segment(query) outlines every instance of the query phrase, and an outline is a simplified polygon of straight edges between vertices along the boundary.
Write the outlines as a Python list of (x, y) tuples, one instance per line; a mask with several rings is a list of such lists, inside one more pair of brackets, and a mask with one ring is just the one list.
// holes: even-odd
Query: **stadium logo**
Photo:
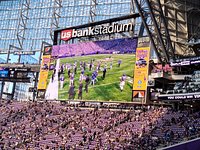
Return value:
[(108, 34), (124, 32), (128, 32), (133, 30), (133, 25), (132, 23), (122, 24), (114, 23), (114, 24), (107, 26), (103, 26), (89, 27), (85, 29), (82, 30), (78, 29), (70, 29), (61, 31), (61, 40), (65, 40), (66, 41), (72, 38), (81, 37), (90, 36), (99, 35)]
[(69, 30), (63, 30), (61, 33), (61, 40), (66, 40), (66, 41), (72, 38), (73, 30), (71, 29)]

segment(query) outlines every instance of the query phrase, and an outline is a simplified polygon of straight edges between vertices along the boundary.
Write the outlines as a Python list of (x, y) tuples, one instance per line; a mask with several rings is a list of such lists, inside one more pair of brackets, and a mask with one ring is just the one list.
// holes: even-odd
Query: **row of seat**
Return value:
[(188, 110), (182, 111), (174, 111), (169, 108), (144, 107), (143, 109), (135, 110), (122, 110), (114, 109), (116, 110), (92, 108), (79, 108), (79, 104), (75, 106), (67, 104), (61, 104), (53, 102), (44, 102), (40, 103), (34, 102), (12, 102), (8, 104), (0, 104), (0, 149), (46, 149), (116, 149), (139, 149), (143, 150), (147, 149), (154, 150), (161, 144), (165, 144), (168, 142), (173, 142), (176, 140), (182, 141), (186, 137), (199, 134), (200, 123), (200, 112), (192, 113)]
[(193, 75), (190, 77), (185, 77), (184, 81), (178, 82), (176, 82), (173, 88), (174, 89), (170, 89), (166, 91), (166, 94), (170, 94), (183, 93), (200, 92), (200, 71), (194, 71)]

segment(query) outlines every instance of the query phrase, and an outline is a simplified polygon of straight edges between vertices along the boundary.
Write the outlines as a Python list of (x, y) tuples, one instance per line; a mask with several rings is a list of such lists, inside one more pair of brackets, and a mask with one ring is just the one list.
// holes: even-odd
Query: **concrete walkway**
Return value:
[(57, 101), (58, 97), (58, 92), (59, 84), (58, 73), (59, 69), (60, 59), (57, 59), (56, 66), (56, 71), (53, 82), (52, 83), (52, 79), (50, 79), (49, 85), (48, 85), (45, 97), (47, 99), (55, 100), (56, 99)]

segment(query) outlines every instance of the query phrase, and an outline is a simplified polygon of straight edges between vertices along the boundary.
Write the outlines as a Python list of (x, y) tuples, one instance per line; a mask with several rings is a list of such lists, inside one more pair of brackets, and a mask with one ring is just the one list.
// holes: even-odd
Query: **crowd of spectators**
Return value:
[(8, 102), (5, 101), (0, 103), (0, 149), (46, 149), (44, 150), (57, 149), (61, 150), (68, 149), (91, 149), (96, 150), (105, 149), (136, 149), (153, 150), (160, 146), (175, 142), (177, 140), (181, 140), (186, 139), (193, 135), (198, 135), (200, 126), (200, 112), (189, 112), (189, 110), (179, 111), (174, 111), (169, 108), (148, 106), (141, 109), (117, 109), (101, 108), (97, 107), (93, 108), (85, 108), (68, 104), (65, 104), (57, 102)]

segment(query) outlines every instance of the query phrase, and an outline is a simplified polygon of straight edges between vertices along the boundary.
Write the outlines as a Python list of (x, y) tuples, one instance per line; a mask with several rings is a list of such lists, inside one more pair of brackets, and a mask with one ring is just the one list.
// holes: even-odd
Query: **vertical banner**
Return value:
[(150, 47), (141, 47), (136, 49), (136, 59), (134, 71), (133, 91), (133, 102), (142, 103), (144, 103), (146, 91), (147, 88), (148, 74), (150, 51)]
[(38, 85), (38, 90), (46, 90), (47, 86), (47, 82), (49, 69), (51, 58), (51, 47), (49, 46), (47, 47), (45, 47), (43, 52), (42, 61), (40, 69), (40, 73)]

